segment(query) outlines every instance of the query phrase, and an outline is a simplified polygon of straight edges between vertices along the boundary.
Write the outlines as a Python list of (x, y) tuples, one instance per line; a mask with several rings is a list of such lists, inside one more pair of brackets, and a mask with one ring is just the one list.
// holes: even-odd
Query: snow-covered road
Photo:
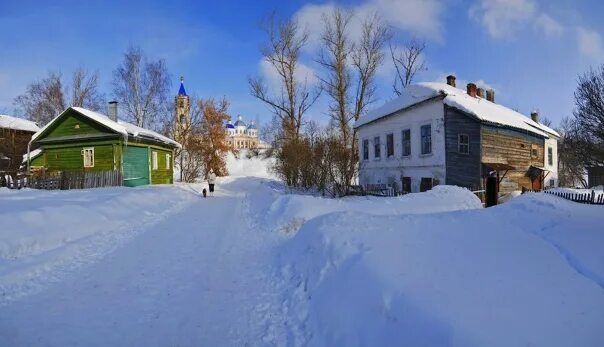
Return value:
[(220, 192), (213, 198), (191, 200), (186, 208), (153, 226), (138, 237), (96, 263), (39, 293), (10, 304), (0, 310), (0, 345), (138, 345), (224, 345), (225, 341), (241, 346), (260, 340), (266, 333), (259, 322), (276, 297), (269, 286), (265, 257), (271, 253), (266, 250), (274, 245), (275, 234), (259, 232), (249, 218), (246, 196), (231, 192)]

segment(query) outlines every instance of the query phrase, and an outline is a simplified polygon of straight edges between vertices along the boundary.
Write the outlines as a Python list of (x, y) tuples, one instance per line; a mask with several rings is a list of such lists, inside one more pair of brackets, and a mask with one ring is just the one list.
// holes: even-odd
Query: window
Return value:
[(465, 134), (459, 134), (458, 137), (458, 152), (464, 154), (469, 154), (469, 135)]
[(386, 135), (386, 144), (387, 156), (388, 158), (394, 156), (394, 143), (393, 134), (391, 133)]
[(549, 166), (553, 166), (553, 149), (552, 147), (548, 147), (548, 164)]
[(411, 154), (411, 134), (410, 129), (406, 129), (402, 131), (402, 156), (410, 156)]
[(538, 158), (538, 150), (536, 148), (532, 148), (531, 151), (531, 156), (536, 158), (537, 156)]
[(94, 147), (90, 147), (88, 148), (84, 148), (82, 152), (83, 156), (83, 160), (84, 168), (89, 168), (94, 167)]
[(157, 153), (156, 151), (152, 151), (152, 168), (153, 170), (157, 170), (158, 168), (158, 158)]
[(168, 171), (171, 167), (171, 156), (170, 154), (166, 154), (165, 157), (166, 161), (166, 165), (165, 167)]
[(550, 179), (549, 182), (549, 187), (554, 187), (555, 184), (555, 180), (554, 179)]
[(421, 126), (421, 154), (430, 154), (432, 149), (431, 146), (431, 126), (432, 125), (429, 124)]
[(363, 160), (368, 160), (369, 158), (369, 141), (366, 139), (364, 139), (363, 142)]
[(379, 136), (374, 138), (374, 157), (375, 159), (379, 159), (381, 155), (380, 148), (380, 138)]

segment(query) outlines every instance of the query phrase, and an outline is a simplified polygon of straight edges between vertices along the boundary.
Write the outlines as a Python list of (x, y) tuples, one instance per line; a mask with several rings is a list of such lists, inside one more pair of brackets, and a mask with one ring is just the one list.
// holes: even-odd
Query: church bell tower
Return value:
[(187, 139), (190, 126), (190, 102), (189, 97), (186, 92), (184, 85), (184, 79), (182, 76), (180, 86), (178, 93), (175, 98), (175, 116), (174, 137), (176, 141), (184, 145)]

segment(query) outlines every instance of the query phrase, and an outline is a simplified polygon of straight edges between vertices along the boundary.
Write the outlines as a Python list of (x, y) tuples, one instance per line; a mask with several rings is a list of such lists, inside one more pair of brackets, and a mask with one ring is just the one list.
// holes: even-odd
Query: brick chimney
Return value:
[(107, 114), (108, 118), (109, 118), (117, 123), (118, 103), (117, 101), (109, 101), (108, 104), (107, 110)]
[(484, 89), (482, 88), (477, 88), (476, 93), (478, 97), (483, 98), (484, 98)]
[(490, 89), (486, 91), (486, 99), (494, 103), (495, 101), (495, 91), (492, 89)]
[(446, 80), (447, 84), (453, 87), (456, 87), (456, 77), (453, 75), (448, 75), (446, 78)]
[(473, 83), (468, 83), (467, 86), (467, 94), (473, 97), (476, 97), (477, 88), (475, 84)]
[(530, 115), (532, 120), (537, 123), (539, 123), (539, 115), (538, 111), (534, 110), (535, 111), (532, 111)]

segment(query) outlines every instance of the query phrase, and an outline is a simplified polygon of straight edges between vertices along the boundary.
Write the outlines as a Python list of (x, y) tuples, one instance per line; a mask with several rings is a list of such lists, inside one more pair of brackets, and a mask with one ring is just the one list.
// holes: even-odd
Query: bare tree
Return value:
[(91, 73), (84, 68), (80, 67), (74, 71), (72, 79), (72, 95), (70, 104), (73, 106), (83, 107), (95, 111), (101, 110), (105, 105), (105, 100), (103, 95), (98, 91), (98, 82), (99, 76), (98, 71)]
[(122, 106), (125, 112), (126, 120), (138, 126), (160, 131), (163, 125), (162, 117), (171, 117), (171, 111), (166, 108), (168, 104), (168, 94), (171, 83), (166, 64), (163, 59), (149, 60), (140, 48), (132, 46), (124, 53), (124, 61), (113, 71), (113, 93)]
[[(329, 174), (337, 194), (345, 194), (348, 188), (356, 174), (358, 160), (356, 138), (356, 133), (352, 127), (352, 122), (357, 120), (375, 100), (376, 87), (374, 82), (376, 71), (384, 60), (383, 48), (390, 35), (388, 28), (382, 21), (376, 13), (362, 19), (362, 29), (361, 36), (356, 43), (350, 38), (349, 27), (353, 16), (352, 12), (336, 8), (330, 14), (323, 17), (324, 27), (322, 38), (322, 49), (319, 55), (318, 62), (325, 68), (325, 74), (320, 78), (324, 89), (331, 99), (329, 111), (330, 122), (338, 135), (338, 140), (331, 136), (325, 137), (326, 149), (324, 153), (332, 165), (326, 170)], [(338, 148), (334, 148), (333, 144), (338, 144)]]
[(318, 76), (322, 83), (323, 89), (328, 95), (330, 99), (329, 114), (331, 123), (335, 125), (339, 131), (344, 144), (348, 144), (350, 140), (350, 136), (352, 131), (350, 123), (354, 116), (351, 106), (352, 105), (354, 96), (350, 95), (351, 89), (351, 85), (353, 78), (349, 62), (355, 48), (354, 44), (349, 37), (349, 26), (353, 16), (353, 12), (336, 8), (330, 13), (323, 16), (324, 28), (321, 36), (322, 46), (317, 61), (325, 70), (325, 74)]
[(574, 121), (576, 122), (577, 132), (582, 138), (589, 150), (584, 159), (585, 165), (600, 165), (604, 164), (604, 64), (596, 69), (592, 69), (583, 75), (579, 77), (577, 89), (574, 94), (575, 100)]
[(275, 71), (278, 77), (280, 88), (280, 92), (276, 95), (271, 95), (267, 85), (262, 77), (249, 78), (249, 83), (252, 95), (266, 104), (280, 120), (283, 129), (284, 136), (289, 139), (297, 139), (300, 135), (304, 115), (319, 97), (321, 91), (309, 86), (308, 80), (300, 78), (297, 72), (300, 67), (300, 54), (302, 49), (308, 41), (308, 33), (300, 28), (296, 20), (292, 19), (281, 21), (276, 21), (274, 12), (266, 20), (262, 26), (268, 37), (268, 44), (261, 51), (265, 60)]
[(412, 83), (417, 73), (427, 69), (423, 54), (426, 46), (424, 41), (420, 41), (416, 39), (412, 39), (399, 49), (394, 48), (391, 41), (389, 45), (391, 57), (396, 70), (396, 74), (393, 86), (393, 90), (397, 95), (401, 95), (403, 89)]
[(589, 147), (575, 119), (567, 117), (563, 119), (560, 126), (557, 130), (561, 137), (558, 142), (558, 146), (559, 166), (558, 170), (560, 186), (574, 187), (579, 186), (587, 187), (587, 182), (585, 179), (585, 159), (590, 153)]
[(553, 123), (552, 120), (547, 117), (541, 117), (540, 122), (538, 122), (546, 126), (551, 128)]
[(25, 93), (16, 97), (14, 103), (22, 117), (33, 121), (42, 126), (46, 124), (62, 112), (66, 107), (65, 95), (60, 73), (50, 73), (47, 77), (32, 83), (28, 86)]
[(40, 125), (44, 125), (64, 111), (67, 106), (75, 106), (84, 107), (96, 111), (100, 110), (104, 104), (104, 97), (98, 90), (98, 73), (88, 73), (83, 67), (79, 67), (74, 72), (72, 78), (72, 83), (69, 87), (65, 87), (62, 81), (62, 77), (60, 73), (50, 73), (47, 77), (32, 83), (28, 86), (25, 93), (15, 98), (14, 103), (22, 117), (32, 120)]

